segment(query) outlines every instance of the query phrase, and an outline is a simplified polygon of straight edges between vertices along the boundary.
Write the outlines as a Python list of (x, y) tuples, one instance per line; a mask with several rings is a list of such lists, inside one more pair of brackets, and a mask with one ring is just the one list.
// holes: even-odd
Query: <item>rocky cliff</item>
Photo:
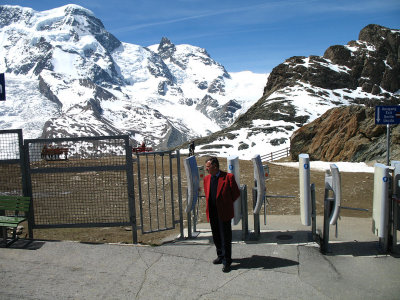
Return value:
[[(299, 81), (319, 88), (331, 90), (340, 89), (355, 90), (360, 88), (364, 92), (383, 98), (374, 97), (374, 100), (389, 100), (398, 101), (399, 96), (392, 95), (400, 89), (400, 31), (391, 29), (382, 26), (370, 24), (360, 31), (358, 40), (351, 41), (346, 45), (335, 45), (328, 48), (323, 56), (295, 57), (290, 58), (273, 69), (265, 88), (263, 97), (267, 98), (275, 91), (284, 87), (296, 85)], [(359, 97), (354, 99), (346, 98), (352, 102), (359, 104), (371, 104), (366, 97)]]
[[(319, 118), (295, 131), (291, 138), (290, 144), (292, 160), (298, 160), (299, 153), (305, 153), (309, 154), (311, 160), (333, 161), (346, 161), (359, 162), (378, 161), (382, 163), (386, 163), (387, 140), (386, 130), (386, 125), (375, 125), (375, 109), (359, 105), (350, 105), (352, 106), (340, 107), (331, 109), (324, 114)], [(400, 125), (390, 125), (390, 156), (391, 160), (400, 160)]]

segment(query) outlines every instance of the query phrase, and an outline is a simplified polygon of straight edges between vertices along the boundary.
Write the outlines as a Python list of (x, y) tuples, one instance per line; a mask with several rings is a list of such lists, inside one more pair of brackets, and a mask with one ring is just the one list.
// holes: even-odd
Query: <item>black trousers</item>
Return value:
[(224, 265), (230, 265), (232, 262), (232, 229), (230, 220), (225, 222), (219, 219), (216, 206), (211, 205), (209, 213), (211, 229), (212, 231), (213, 241), (216, 247), (217, 254), (219, 258), (221, 258)]

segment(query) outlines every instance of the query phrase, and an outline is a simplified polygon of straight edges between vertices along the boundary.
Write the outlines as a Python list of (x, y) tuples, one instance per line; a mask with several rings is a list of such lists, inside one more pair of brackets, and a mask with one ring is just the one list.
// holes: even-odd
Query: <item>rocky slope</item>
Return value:
[[(386, 132), (387, 130), (385, 125), (375, 125), (375, 109), (359, 105), (350, 105), (331, 109), (324, 114), (319, 118), (297, 130), (292, 136), (290, 143), (292, 160), (298, 160), (299, 153), (308, 153), (311, 160), (334, 161), (350, 161), (354, 162), (377, 161), (382, 163), (386, 163), (387, 139)], [(400, 125), (390, 125), (390, 158), (396, 160), (400, 159)]]

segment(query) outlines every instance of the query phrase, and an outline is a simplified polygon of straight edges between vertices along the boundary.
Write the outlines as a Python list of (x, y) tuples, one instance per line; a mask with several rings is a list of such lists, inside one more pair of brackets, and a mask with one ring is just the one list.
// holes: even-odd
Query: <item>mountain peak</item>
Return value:
[(21, 7), (21, 6), (4, 5), (0, 5), (0, 28), (3, 27), (7, 26), (13, 23), (17, 23), (22, 21), (25, 20), (29, 20), (32, 16), (34, 12), (34, 10), (30, 8)]
[(167, 38), (166, 37), (162, 37), (161, 41), (158, 47), (158, 51), (160, 56), (164, 59), (172, 56), (176, 49), (175, 45)]
[(85, 15), (88, 16), (95, 17), (94, 13), (88, 9), (85, 8), (79, 5), (73, 4), (68, 4), (66, 5), (61, 7), (58, 9), (64, 10), (65, 14)]
[(369, 24), (360, 31), (359, 36), (359, 40), (367, 42), (372, 44), (378, 49), (383, 46), (384, 47), (390, 47), (393, 52), (397, 52), (397, 50), (400, 45), (400, 30), (396, 29), (392, 29), (379, 25), (373, 24)]
[[(233, 80), (221, 65), (216, 62), (201, 48), (186, 44), (175, 46), (167, 37), (163, 37), (160, 43), (147, 48), (129, 43), (122, 43), (105, 29), (101, 21), (90, 11), (78, 5), (67, 5), (42, 12), (17, 6), (0, 6), (0, 35), (2, 39), (0, 50), (0, 66), (7, 74), (9, 101), (0, 104), (0, 128), (13, 128), (22, 124), (25, 136), (32, 138), (50, 138), (82, 135), (87, 136), (129, 134), (133, 145), (144, 141), (156, 149), (164, 149), (174, 147), (189, 139), (213, 132), (231, 124), (244, 107), (248, 107), (259, 98), (266, 79), (265, 75)], [(246, 88), (259, 92), (241, 94), (236, 87), (243, 82)], [(207, 94), (213, 101), (209, 107), (198, 105)], [(24, 100), (30, 99), (28, 106)]]

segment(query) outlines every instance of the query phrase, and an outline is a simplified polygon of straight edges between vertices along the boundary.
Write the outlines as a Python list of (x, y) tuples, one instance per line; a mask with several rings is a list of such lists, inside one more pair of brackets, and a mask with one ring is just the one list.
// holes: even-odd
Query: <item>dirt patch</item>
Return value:
[[(295, 196), (295, 198), (269, 198), (267, 206), (267, 214), (280, 215), (300, 215), (299, 186), (299, 170), (296, 168), (278, 165), (273, 163), (267, 163), (269, 167), (270, 173), (266, 183), (267, 195), (276, 195)], [(368, 209), (369, 211), (365, 212), (341, 209), (341, 216), (364, 217), (372, 217), (373, 185), (374, 175), (371, 173), (345, 173), (341, 172), (342, 192), (342, 206)], [(248, 213), (252, 213), (253, 206), (252, 193), (252, 189), (254, 186), (253, 165), (252, 161), (241, 160), (239, 163), (240, 173), (240, 185), (247, 185), (248, 195)], [(315, 183), (316, 194), (317, 215), (323, 215), (323, 207), (325, 187), (325, 172), (311, 170), (310, 183)], [(226, 159), (220, 159), (221, 169), (226, 170)], [(286, 158), (279, 161), (289, 161)], [(201, 220), (205, 220), (202, 213)]]
[[(286, 195), (295, 196), (295, 198), (270, 198), (267, 207), (267, 214), (280, 215), (296, 215), (300, 214), (299, 196), (299, 172), (297, 168), (282, 166), (273, 163), (269, 163), (270, 175), (267, 180), (267, 195)], [(34, 229), (34, 237), (37, 239), (52, 240), (70, 240), (93, 243), (132, 243), (132, 227), (107, 227), (105, 228), (73, 228), (39, 229)], [(373, 174), (369, 173), (341, 173), (342, 185), (342, 205), (350, 207), (365, 208), (370, 212), (363, 212), (348, 210), (341, 210), (341, 216), (366, 217), (371, 217), (372, 213), (373, 181)], [(253, 204), (252, 195), (252, 189), (254, 185), (253, 166), (251, 161), (241, 160), (239, 164), (241, 177), (239, 182), (243, 185), (247, 185), (248, 195), (248, 208), (249, 214), (252, 213)], [(174, 236), (178, 236), (180, 232), (179, 224), (177, 224), (175, 229), (156, 233), (146, 234), (142, 234), (140, 230), (138, 232), (138, 242), (146, 244), (157, 245), (161, 244), (164, 238)], [(325, 176), (324, 171), (317, 171), (311, 170), (311, 183), (314, 183), (316, 187), (316, 196), (317, 214), (322, 215), (323, 211), (324, 189), (324, 180)], [(206, 222), (205, 209), (205, 198), (200, 199), (198, 222)], [(183, 167), (182, 163), (182, 190), (186, 190), (186, 180)], [(221, 169), (226, 170), (227, 166), (226, 159), (220, 159)], [(197, 159), (198, 166), (204, 164), (204, 158), (201, 157)], [(186, 215), (183, 211), (184, 219), (184, 226), (187, 227)], [(185, 193), (183, 193), (183, 209), (186, 203)], [(27, 232), (25, 223), (24, 237)]]

